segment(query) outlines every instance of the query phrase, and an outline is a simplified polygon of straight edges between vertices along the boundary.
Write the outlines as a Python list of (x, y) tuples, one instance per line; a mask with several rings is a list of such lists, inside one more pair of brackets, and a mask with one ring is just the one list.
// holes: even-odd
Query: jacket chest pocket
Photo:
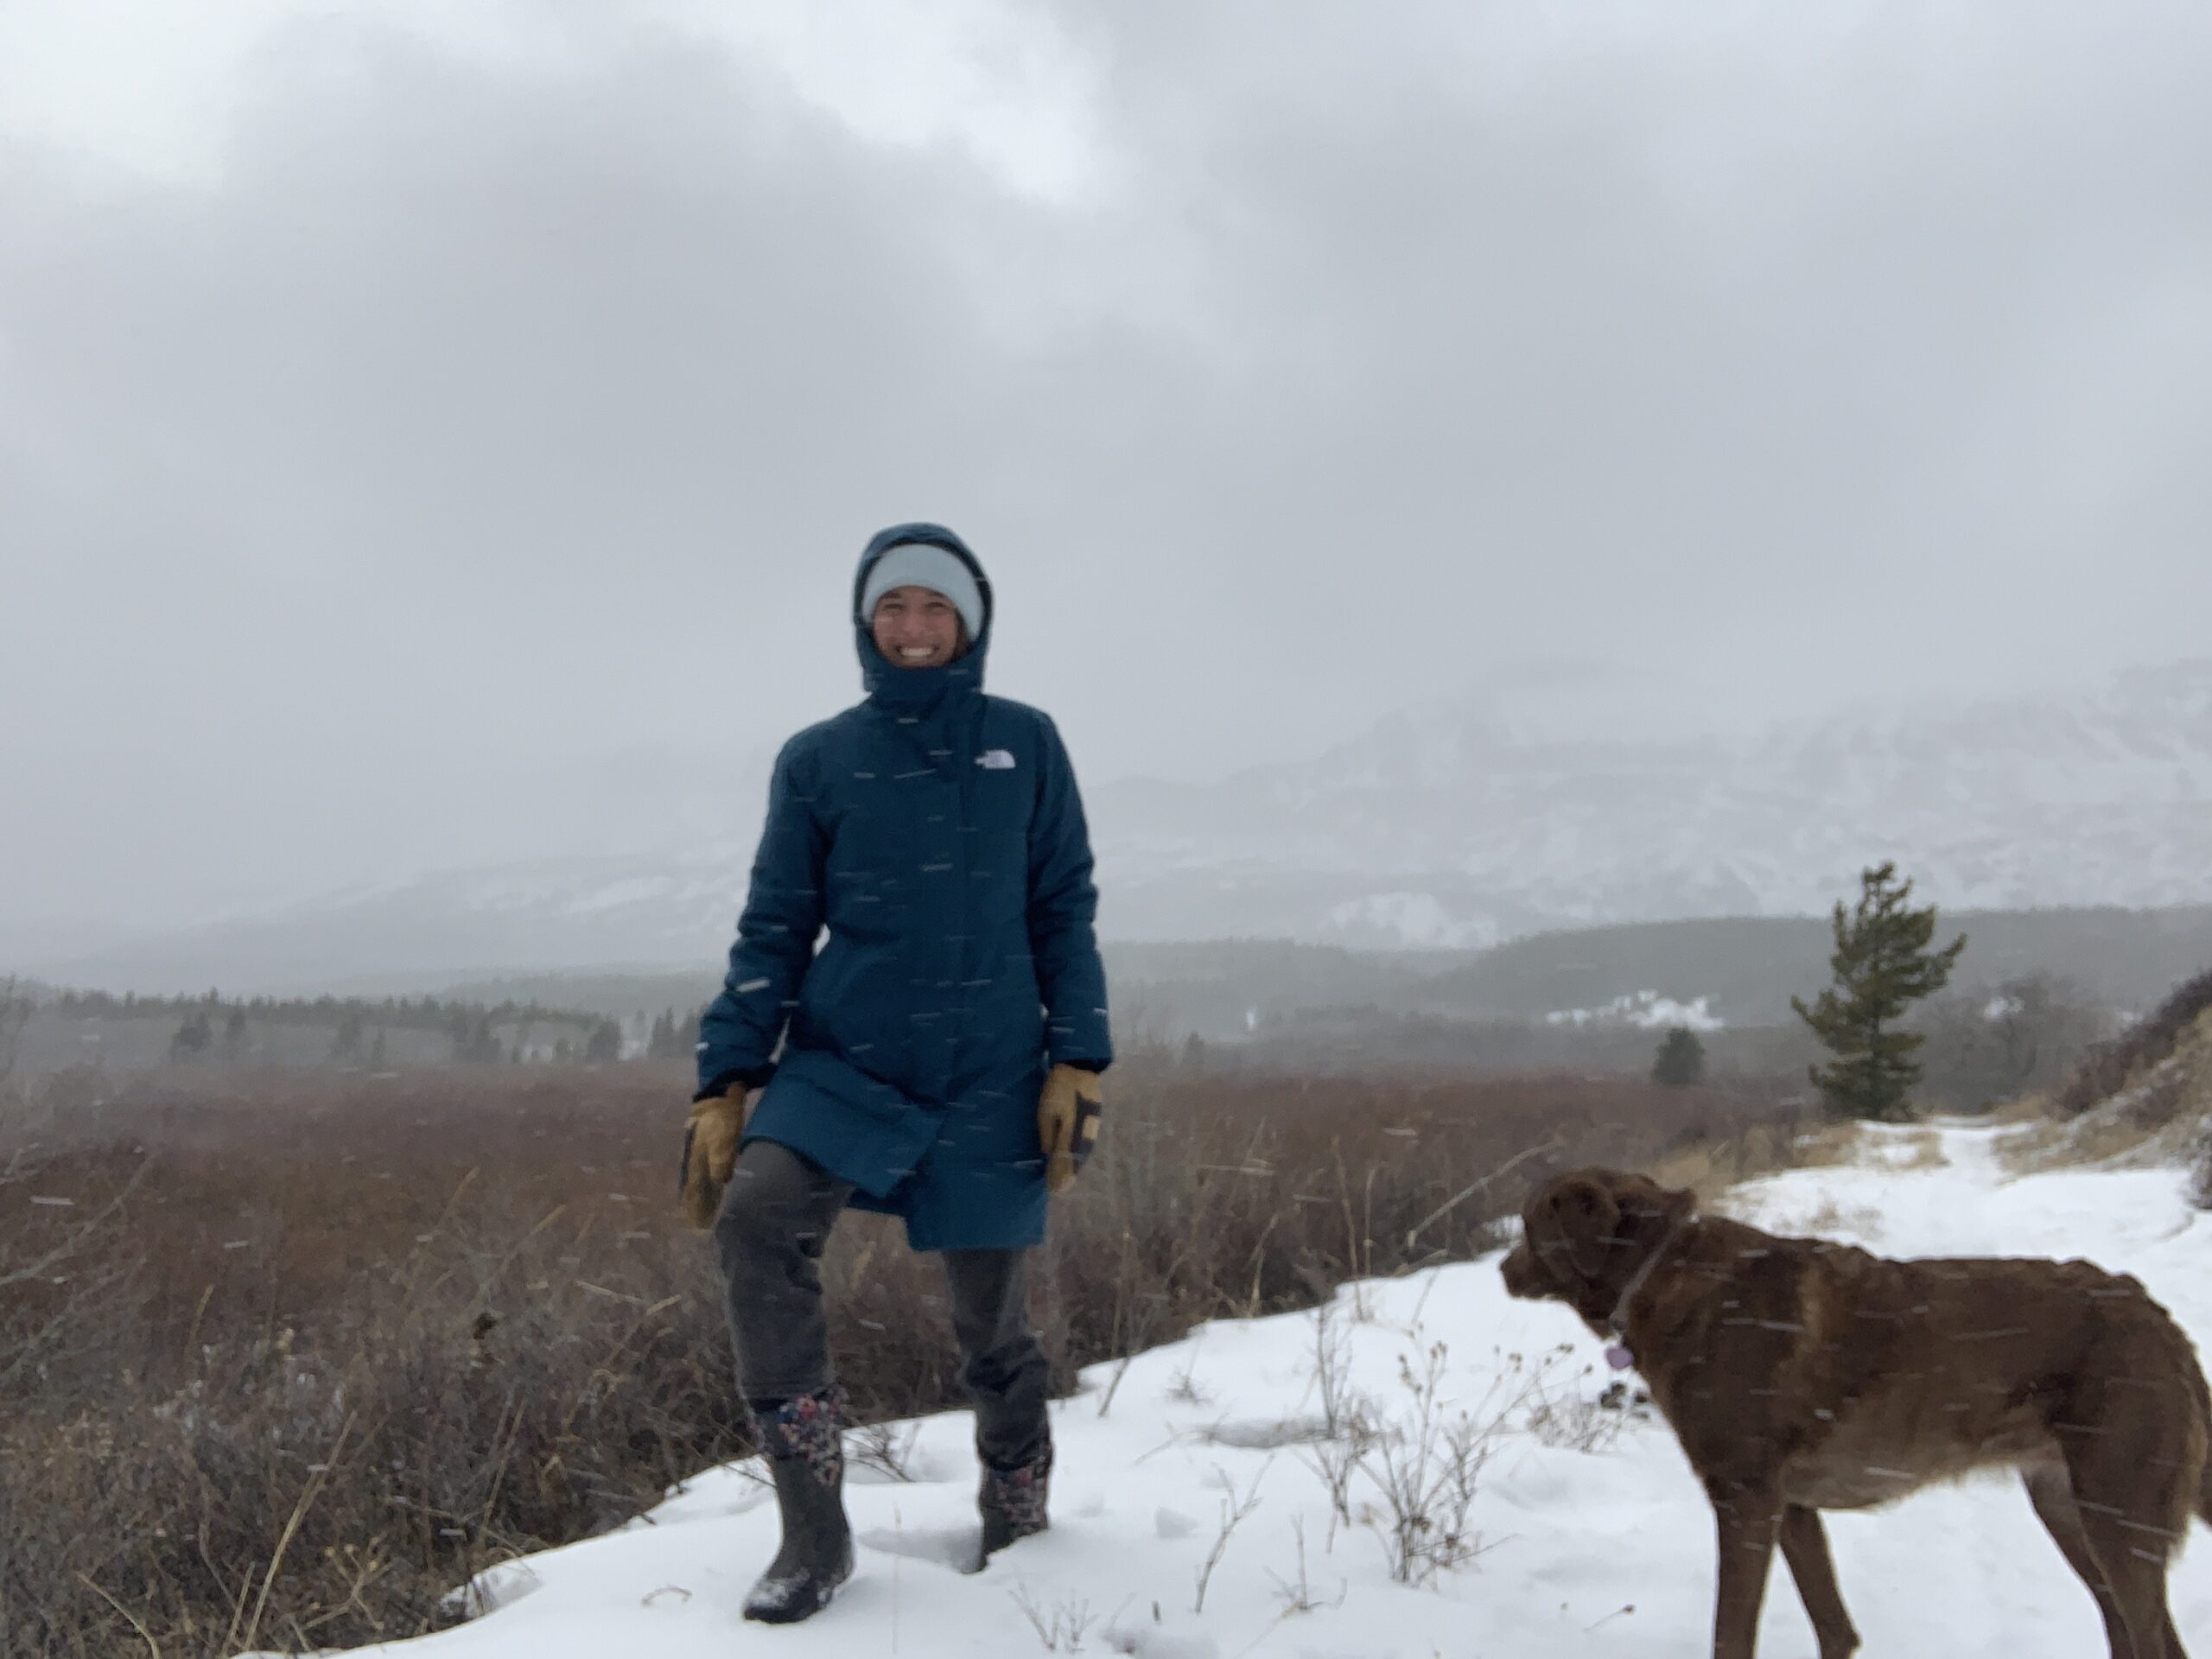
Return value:
[(1007, 757), (1008, 765), (989, 767), (976, 766), (975, 775), (964, 780), (963, 834), (971, 880), (1002, 891), (1010, 884), (1026, 890), (1028, 860), (1029, 830), (1034, 800), (1034, 778), (1028, 771), (1014, 766), (1004, 749), (984, 753)]
[(963, 850), (962, 805), (957, 787), (934, 769), (904, 772), (857, 772), (842, 791), (829, 850), (828, 879), (831, 903), (896, 905), (911, 901), (932, 880), (950, 874), (959, 865)]

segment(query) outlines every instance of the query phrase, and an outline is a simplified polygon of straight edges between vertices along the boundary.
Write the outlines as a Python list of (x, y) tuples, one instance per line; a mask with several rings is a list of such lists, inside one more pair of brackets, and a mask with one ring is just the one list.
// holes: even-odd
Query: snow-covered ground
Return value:
[[(765, 1488), (741, 1465), (710, 1470), (624, 1531), (513, 1563), (491, 1587), (496, 1610), (449, 1633), (369, 1650), (441, 1659), (728, 1659), (728, 1656), (1132, 1654), (1155, 1659), (1553, 1655), (1697, 1659), (1707, 1652), (1714, 1545), (1709, 1511), (1662, 1423), (1595, 1405), (1608, 1381), (1597, 1343), (1561, 1308), (1510, 1301), (1491, 1259), (1345, 1288), (1328, 1312), (1211, 1325), (1179, 1343), (1085, 1373), (1083, 1392), (1053, 1408), (1058, 1457), (1052, 1531), (1013, 1548), (972, 1577), (955, 1569), (975, 1529), (969, 1419), (956, 1412), (912, 1424), (905, 1481), (862, 1468), (847, 1491), (860, 1545), (858, 1573), (824, 1614), (799, 1627), (765, 1629), (739, 1620), (743, 1592), (776, 1546), (775, 1515)], [(2057, 1173), (2006, 1180), (1985, 1128), (1870, 1135), (1859, 1164), (1796, 1172), (1739, 1190), (1726, 1207), (1764, 1226), (1844, 1236), (1886, 1253), (2082, 1255), (2141, 1276), (2202, 1342), (2212, 1325), (2212, 1224), (2186, 1207), (2177, 1171)], [(2008, 1477), (1919, 1494), (1880, 1514), (1827, 1517), (1842, 1588), (1869, 1654), (2075, 1659), (2105, 1649), (2093, 1606)], [(1473, 1555), (1420, 1586), (1393, 1581), (1379, 1447), (1349, 1478), (1347, 1525), (1331, 1501), (1323, 1418), (1358, 1394), (1376, 1419), (1411, 1429), (1432, 1353), (1440, 1379), (1426, 1474), (1444, 1475), (1446, 1433), (1465, 1414), (1478, 1471), (1460, 1545)], [(2212, 1548), (2198, 1540), (2176, 1566), (2172, 1602), (2183, 1638), (2212, 1652)], [(1809, 1659), (1813, 1638), (1784, 1570), (1777, 1564), (1764, 1615), (1763, 1659)], [(1422, 1451), (1417, 1429), (1387, 1443), (1402, 1468)]]

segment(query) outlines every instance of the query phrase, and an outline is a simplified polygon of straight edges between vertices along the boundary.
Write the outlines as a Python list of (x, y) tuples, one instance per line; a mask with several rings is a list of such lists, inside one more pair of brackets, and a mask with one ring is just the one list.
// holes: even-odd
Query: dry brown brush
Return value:
[(2152, 1013), (2108, 1041), (2096, 1045), (2085, 1054), (2053, 1100), (2053, 1110), (2062, 1117), (2076, 1117), (2120, 1092), (2133, 1077), (2172, 1054), (2183, 1033), (2212, 1005), (2212, 969), (2177, 986)]

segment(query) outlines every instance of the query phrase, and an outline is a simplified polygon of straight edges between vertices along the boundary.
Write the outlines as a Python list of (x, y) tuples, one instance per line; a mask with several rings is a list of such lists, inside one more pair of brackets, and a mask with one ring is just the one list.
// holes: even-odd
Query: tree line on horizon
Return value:
[[(2024, 1088), (2063, 1050), (2069, 1058), (2109, 1033), (2101, 1011), (2075, 1007), (2064, 983), (2043, 974), (2011, 980), (1991, 992), (1928, 1003), (1947, 987), (1967, 944), (1964, 933), (1936, 947), (1937, 907), (1911, 905), (1912, 883), (1890, 861), (1864, 869), (1855, 905), (1837, 900), (1831, 917), (1830, 983), (1814, 998), (1790, 997), (1791, 1010), (1829, 1056), (1808, 1077), (1835, 1116), (1899, 1122), (1914, 1115), (1931, 1034), (1936, 1037), (1936, 1091), (1948, 1100)], [(0, 978), (0, 1076), (12, 1068), (16, 1043), (31, 1013), (42, 1008), (64, 1020), (175, 1020), (166, 1049), (170, 1062), (248, 1063), (268, 1058), (253, 1035), (269, 1028), (328, 1030), (327, 1064), (368, 1067), (425, 1063), (424, 1038), (443, 1045), (433, 1060), (461, 1065), (688, 1060), (695, 1051), (703, 1006), (621, 1020), (607, 1014), (510, 999), (495, 1003), (441, 996), (226, 998), (219, 990), (182, 996), (37, 988)], [(1697, 1031), (1680, 1024), (1662, 1031), (1647, 1074), (1664, 1087), (1694, 1087), (1707, 1079), (1707, 1046)], [(403, 1058), (390, 1053), (387, 1039), (397, 1032), (416, 1038)], [(1230, 1057), (1189, 1060), (1195, 1037), (1176, 1052), (1198, 1070)]]
[(245, 1063), (255, 1058), (254, 1035), (274, 1029), (330, 1031), (328, 1063), (376, 1067), (386, 1064), (388, 1039), (396, 1032), (445, 1041), (448, 1058), (454, 1064), (485, 1065), (542, 1060), (607, 1063), (622, 1058), (626, 1046), (622, 1021), (597, 1013), (511, 1001), (492, 1004), (437, 997), (228, 997), (213, 988), (196, 995), (157, 995), (63, 988), (34, 1003), (26, 993), (12, 993), (9, 1000), (17, 1031), (35, 1008), (66, 1020), (175, 1020), (166, 1052), (171, 1062)]

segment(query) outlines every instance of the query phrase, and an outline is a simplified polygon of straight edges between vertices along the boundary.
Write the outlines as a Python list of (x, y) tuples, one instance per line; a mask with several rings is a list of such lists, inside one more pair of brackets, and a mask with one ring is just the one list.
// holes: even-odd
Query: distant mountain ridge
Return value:
[[(1285, 939), (1364, 948), (1471, 948), (1557, 930), (1676, 918), (1820, 915), (1870, 861), (1895, 857), (1928, 897), (1953, 910), (2103, 906), (2144, 909), (2212, 902), (2212, 660), (2130, 671), (2083, 695), (1989, 698), (1892, 715), (1787, 722), (1745, 738), (1568, 741), (1516, 728), (1486, 709), (1446, 705), (1395, 715), (1306, 763), (1252, 767), (1211, 784), (1116, 781), (1089, 791), (1107, 938), (1123, 940)], [(278, 988), (387, 976), (713, 963), (731, 936), (751, 851), (749, 834), (676, 852), (608, 854), (423, 874), (105, 949), (90, 957), (21, 963), (61, 982), (153, 988)]]
[(1101, 792), (1093, 814), (1118, 931), (1140, 938), (1271, 934), (1362, 945), (1474, 946), (1559, 927), (1679, 918), (1821, 913), (1867, 863), (1894, 856), (1929, 895), (1954, 908), (2016, 909), (2072, 904), (2152, 907), (2212, 900), (2212, 661), (2128, 672), (2087, 696), (1990, 699), (1891, 716), (1788, 722), (1741, 741), (1561, 741), (1522, 736), (1473, 709), (1395, 715), (1304, 766), (1254, 768), (1213, 785), (1124, 784)]

